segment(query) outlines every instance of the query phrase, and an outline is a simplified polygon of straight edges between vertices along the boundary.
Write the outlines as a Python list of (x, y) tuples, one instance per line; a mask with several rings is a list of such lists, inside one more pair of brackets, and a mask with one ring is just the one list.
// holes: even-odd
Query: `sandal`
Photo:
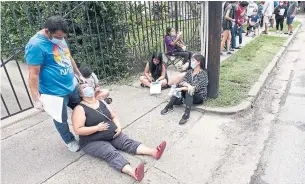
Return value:
[(160, 159), (160, 158), (162, 155), (166, 147), (166, 143), (164, 140), (157, 148), (157, 153), (155, 157), (157, 160)]
[(111, 104), (112, 102), (112, 98), (105, 98), (104, 100), (107, 104)]
[(140, 182), (144, 177), (144, 164), (142, 163), (140, 163), (137, 167), (135, 171), (135, 174), (136, 180)]

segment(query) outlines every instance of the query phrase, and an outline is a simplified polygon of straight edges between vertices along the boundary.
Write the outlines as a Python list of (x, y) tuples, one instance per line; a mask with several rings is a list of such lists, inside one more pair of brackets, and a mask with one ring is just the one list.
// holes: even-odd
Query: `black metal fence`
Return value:
[[(1, 50), (1, 108), (1, 120), (11, 116), (30, 109), (34, 106), (33, 105), (29, 92), (29, 91), (24, 78), (23, 72), (25, 68), (25, 64), (24, 66), (17, 57), (24, 54), (23, 49), (17, 49), (13, 50)], [(9, 57), (3, 58), (4, 55)]]
[[(102, 81), (114, 80), (124, 77), (128, 74), (142, 70), (145, 63), (150, 55), (154, 51), (164, 52), (164, 37), (167, 27), (173, 27), (178, 31), (183, 32), (183, 41), (186, 43), (188, 50), (196, 51), (200, 51), (200, 32), (199, 32), (201, 12), (201, 4), (195, 1), (185, 1), (181, 2), (161, 1), (100, 1), (96, 2), (88, 1), (70, 1), (58, 2), (54, 1), (26, 2), (21, 1), (17, 2), (1, 2), (1, 58), (3, 55), (3, 63), (16, 61), (18, 70), (22, 74), (19, 63), (23, 63), (23, 49), (30, 37), (43, 28), (43, 24), (47, 18), (53, 15), (61, 15), (69, 22), (69, 32), (66, 38), (70, 48), (73, 58), (82, 64), (91, 66), (94, 71)], [(20, 110), (18, 111), (23, 111), (18, 101), (17, 94), (13, 93), (16, 99), (16, 103)], [(2, 106), (6, 106), (5, 101), (6, 97), (1, 94)], [(4, 63), (0, 66), (6, 71)], [(28, 91), (26, 85), (24, 84), (25, 90)], [(13, 91), (15, 86), (11, 85)], [(24, 83), (23, 75), (21, 80)], [(13, 114), (8, 111), (8, 115)]]

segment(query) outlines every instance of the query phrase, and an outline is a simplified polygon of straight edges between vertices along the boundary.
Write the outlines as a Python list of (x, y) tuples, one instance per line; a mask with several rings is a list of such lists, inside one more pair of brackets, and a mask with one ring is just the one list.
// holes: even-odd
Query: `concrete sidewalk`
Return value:
[[(70, 153), (62, 142), (53, 124), (52, 119), (48, 117), (46, 113), (41, 113), (11, 125), (2, 128), (2, 173), (2, 183), (13, 183), (73, 183), (134, 183), (134, 180), (112, 169), (104, 162), (100, 160), (86, 155), (82, 152), (74, 153)], [(183, 113), (184, 108), (178, 108), (171, 114), (167, 116), (161, 116), (160, 113), (165, 104), (163, 102), (168, 98), (164, 96), (155, 97), (149, 95), (148, 90), (139, 89), (129, 86), (114, 86), (113, 91), (111, 96), (115, 99), (113, 106), (119, 117), (125, 133), (149, 146), (156, 147), (162, 140), (166, 140), (168, 144), (167, 151), (182, 137), (187, 133), (202, 116), (200, 112), (192, 112), (190, 121), (184, 126), (177, 125)], [(146, 169), (152, 168), (156, 162), (154, 159), (141, 156), (132, 156), (124, 154), (134, 167), (141, 161), (145, 162)], [(153, 174), (150, 174), (152, 178), (157, 177)], [(159, 174), (163, 172), (153, 170)]]

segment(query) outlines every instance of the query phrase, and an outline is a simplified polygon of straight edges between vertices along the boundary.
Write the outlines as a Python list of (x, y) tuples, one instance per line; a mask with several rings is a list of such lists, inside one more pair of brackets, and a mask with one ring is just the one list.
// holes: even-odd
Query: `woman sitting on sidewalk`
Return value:
[(117, 117), (114, 113), (104, 101), (100, 101), (95, 98), (95, 94), (94, 87), (91, 85), (86, 83), (79, 85), (80, 96), (82, 97), (82, 101), (74, 110), (72, 116), (72, 122), (74, 131), (80, 138), (80, 146), (83, 150), (83, 151), (89, 155), (102, 158), (112, 167), (119, 171), (128, 174), (140, 182), (144, 176), (144, 164), (140, 163), (135, 170), (130, 165), (130, 164), (119, 152), (119, 150), (134, 154), (148, 155), (158, 159), (161, 157), (166, 146), (166, 142), (164, 141), (155, 149), (149, 148), (137, 141), (131, 139), (126, 135), (120, 132), (122, 131), (120, 123)]
[(191, 107), (193, 104), (199, 104), (203, 103), (206, 98), (207, 94), (208, 77), (207, 72), (205, 66), (205, 59), (202, 55), (198, 54), (196, 54), (192, 57), (191, 62), (191, 68), (193, 69), (188, 70), (182, 81), (179, 85), (175, 90), (179, 94), (180, 92), (180, 95), (176, 95), (171, 97), (170, 101), (166, 106), (161, 112), (162, 116), (173, 110), (173, 105), (180, 105), (184, 103), (186, 104), (186, 107), (185, 112), (180, 121), (179, 124), (185, 124), (189, 118), (190, 117), (190, 113)]
[(147, 63), (144, 72), (144, 76), (141, 76), (140, 79), (142, 88), (143, 87), (150, 87), (152, 82), (156, 82), (157, 81), (161, 82), (161, 86), (164, 88), (168, 86), (168, 80), (166, 68), (164, 64), (163, 65), (162, 53), (154, 52), (150, 61), (150, 62)]

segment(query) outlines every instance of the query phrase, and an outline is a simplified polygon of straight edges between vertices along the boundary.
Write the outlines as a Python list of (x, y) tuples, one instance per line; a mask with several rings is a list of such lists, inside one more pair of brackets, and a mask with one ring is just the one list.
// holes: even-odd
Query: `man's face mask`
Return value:
[(64, 43), (64, 39), (57, 39), (53, 37), (53, 38), (49, 40), (54, 44), (59, 45), (60, 45)]

